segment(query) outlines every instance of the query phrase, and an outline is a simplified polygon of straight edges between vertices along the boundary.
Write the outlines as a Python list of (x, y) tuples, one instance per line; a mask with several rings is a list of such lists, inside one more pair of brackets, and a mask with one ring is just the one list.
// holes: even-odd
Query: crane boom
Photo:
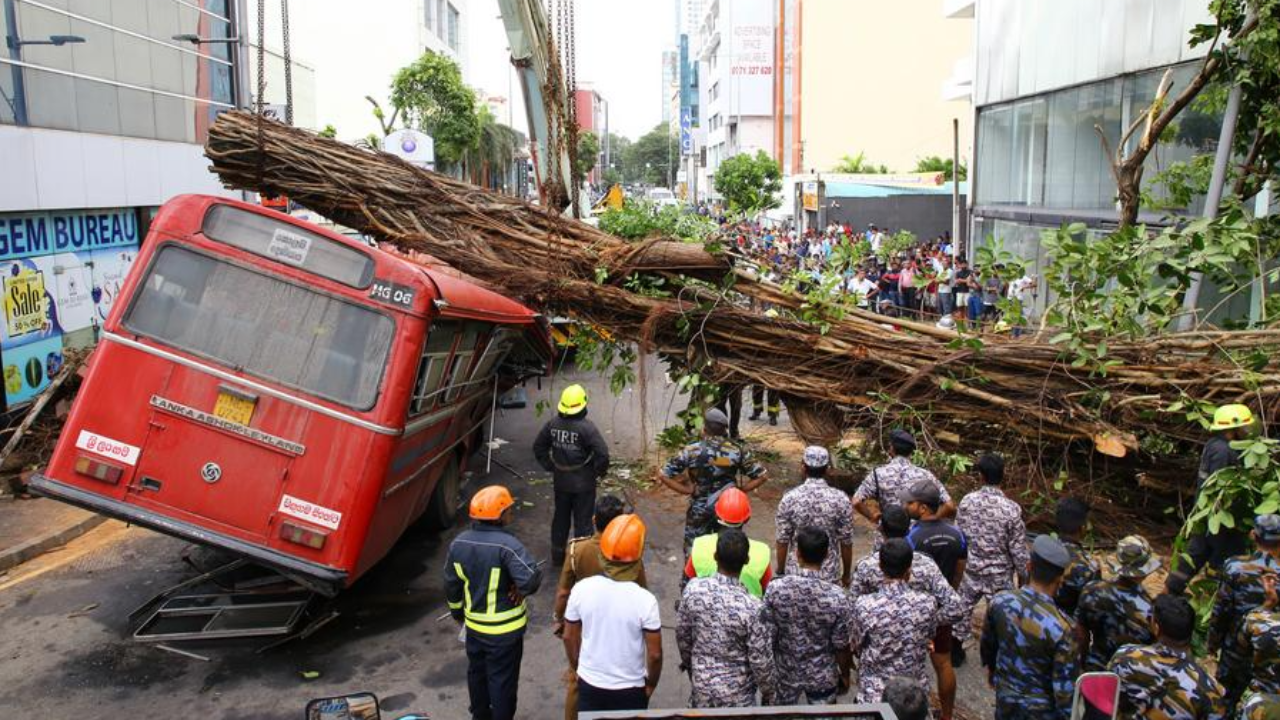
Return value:
[(569, 110), (570, 98), (547, 18), (538, 0), (497, 0), (510, 47), (511, 61), (517, 72), (525, 101), (535, 176), (539, 191), (540, 202), (545, 206), (560, 209), (570, 209), (574, 217), (581, 217), (581, 205), (573, 178), (573, 158), (576, 154), (576, 129), (573, 125)]

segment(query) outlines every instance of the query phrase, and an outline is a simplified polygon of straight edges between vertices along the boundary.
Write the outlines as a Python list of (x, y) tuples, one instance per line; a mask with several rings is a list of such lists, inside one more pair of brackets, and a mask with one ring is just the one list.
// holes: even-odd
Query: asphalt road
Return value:
[[(207, 550), (145, 530), (109, 523), (68, 548), (0, 579), (0, 704), (10, 715), (26, 717), (195, 717), (234, 720), (298, 719), (310, 698), (359, 691), (376, 692), (389, 719), (415, 710), (439, 718), (467, 718), (466, 661), (453, 622), (436, 620), (444, 610), (441, 567), (448, 540), (458, 529), (440, 536), (422, 532), (409, 533), (384, 561), (333, 603), (340, 616), (313, 636), (259, 655), (262, 640), (180, 644), (208, 661), (174, 655), (132, 640), (128, 613), (155, 593), (194, 574), (184, 555), (206, 568), (221, 559)], [(507, 484), (517, 496), (519, 509), (512, 529), (540, 559), (548, 557), (552, 488), (528, 449), (541, 423), (533, 403), (553, 398), (569, 380), (582, 380), (592, 392), (591, 415), (611, 442), (617, 460), (638, 459), (644, 450), (643, 437), (652, 437), (680, 407), (658, 364), (649, 364), (647, 403), (633, 389), (614, 399), (595, 375), (565, 372), (556, 383), (529, 384), (530, 407), (506, 411), (496, 420), (494, 463), (486, 474), (484, 454), (472, 458), (470, 489), (493, 483)], [(664, 614), (666, 665), (653, 707), (680, 707), (686, 703), (690, 683), (677, 670), (673, 610), (679, 591), (682, 503), (667, 491), (629, 490), (650, 531), (646, 565)], [(520, 706), (523, 717), (552, 718), (563, 712), (563, 647), (549, 630), (555, 579), (549, 575), (533, 599), (522, 672)], [(775, 464), (775, 480), (762, 489), (748, 534), (771, 542), (774, 509), (782, 492), (796, 481), (792, 461)], [(990, 694), (972, 661), (961, 673), (961, 704), (978, 715), (990, 715)], [(747, 424), (756, 439), (793, 459), (800, 444), (784, 428)], [(869, 549), (869, 528), (860, 529), (855, 557)]]

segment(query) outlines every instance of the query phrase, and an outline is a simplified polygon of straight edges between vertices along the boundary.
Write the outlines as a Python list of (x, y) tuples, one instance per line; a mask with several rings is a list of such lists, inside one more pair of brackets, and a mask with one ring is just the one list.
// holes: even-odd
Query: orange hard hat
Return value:
[(514, 504), (512, 496), (506, 487), (498, 485), (491, 485), (483, 488), (476, 492), (470, 501), (469, 514), (472, 519), (483, 520), (497, 520), (501, 518), (503, 512)]
[(732, 526), (738, 526), (747, 522), (751, 516), (750, 502), (746, 493), (735, 487), (730, 487), (722, 492), (715, 505), (716, 514), (722, 524)]
[(636, 514), (624, 514), (616, 517), (608, 524), (601, 537), (600, 544), (601, 551), (606, 559), (618, 562), (633, 562), (639, 560), (643, 554), (646, 529), (642, 520)]

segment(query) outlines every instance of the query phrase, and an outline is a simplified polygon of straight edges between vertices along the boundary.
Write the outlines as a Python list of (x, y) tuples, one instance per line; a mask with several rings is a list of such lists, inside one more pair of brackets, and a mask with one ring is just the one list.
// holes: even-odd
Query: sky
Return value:
[[(334, 124), (342, 140), (353, 140), (379, 130), (365, 95), (385, 101), (390, 80), (395, 71), (417, 58), (416, 22), (421, 0), (365, 0), (355, 12), (352, 4), (338, 0), (296, 0), (291, 6), (291, 35), (296, 58), (316, 69), (317, 124)], [(634, 139), (658, 125), (662, 116), (661, 53), (673, 45), (674, 10), (670, 0), (577, 0), (577, 74), (579, 87), (592, 86), (609, 102), (611, 131)], [(525, 133), (527, 126), (523, 102), (511, 66), (497, 0), (464, 0), (467, 6), (466, 81), (486, 94), (507, 96), (509, 86), (517, 100), (510, 113), (513, 126)], [(499, 122), (507, 122), (508, 112), (500, 112)]]

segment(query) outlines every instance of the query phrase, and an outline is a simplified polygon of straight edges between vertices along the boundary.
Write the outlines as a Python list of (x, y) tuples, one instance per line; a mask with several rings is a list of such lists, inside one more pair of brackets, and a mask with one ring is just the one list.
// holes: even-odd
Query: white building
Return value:
[(776, 3), (771, 0), (711, 0), (706, 4), (693, 49), (698, 61), (699, 122), (706, 135), (706, 160), (698, 184), (705, 195), (716, 196), (712, 179), (721, 161), (740, 153), (755, 153), (761, 149), (772, 156), (774, 135), (774, 14)]
[(467, 17), (467, 0), (417, 0), (421, 10), (419, 17), (424, 19), (419, 28), (420, 43), (421, 49), (444, 55), (456, 61), (461, 68), (464, 78), (468, 77), (468, 68), (466, 47)]

